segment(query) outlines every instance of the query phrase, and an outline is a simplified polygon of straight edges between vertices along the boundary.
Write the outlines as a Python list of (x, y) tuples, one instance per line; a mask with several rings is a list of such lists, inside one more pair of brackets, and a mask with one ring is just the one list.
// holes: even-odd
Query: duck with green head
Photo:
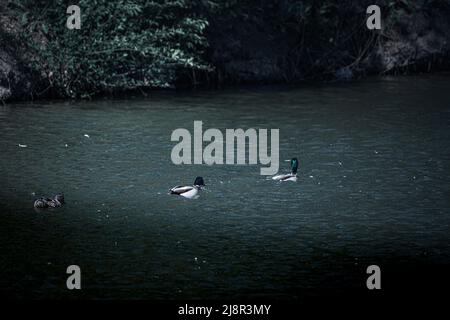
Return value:
[(287, 174), (283, 174), (277, 175), (272, 177), (273, 180), (285, 182), (285, 181), (289, 181), (296, 182), (297, 180), (298, 158), (293, 158), (290, 160), (291, 172), (292, 173)]

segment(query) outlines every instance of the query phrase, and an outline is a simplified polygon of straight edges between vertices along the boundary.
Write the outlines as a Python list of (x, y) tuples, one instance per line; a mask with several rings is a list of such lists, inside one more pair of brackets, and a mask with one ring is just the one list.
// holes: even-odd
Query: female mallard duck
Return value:
[(194, 186), (178, 186), (174, 187), (170, 190), (169, 194), (179, 195), (184, 197), (187, 198), (197, 198), (198, 196), (199, 191), (201, 190), (204, 185), (204, 181), (202, 177), (197, 177), (194, 182)]
[(40, 198), (35, 200), (34, 204), (34, 208), (38, 209), (53, 208), (60, 207), (65, 203), (64, 199), (64, 195), (62, 193), (55, 195), (52, 199), (48, 198)]
[(291, 172), (292, 173), (288, 174), (277, 175), (271, 178), (274, 180), (279, 181), (291, 181), (296, 182), (297, 180), (298, 158), (292, 158), (290, 161), (291, 168)]

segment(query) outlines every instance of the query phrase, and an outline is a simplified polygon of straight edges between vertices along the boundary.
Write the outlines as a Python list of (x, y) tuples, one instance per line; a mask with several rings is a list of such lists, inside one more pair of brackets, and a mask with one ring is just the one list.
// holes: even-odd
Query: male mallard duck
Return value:
[(197, 177), (194, 182), (194, 186), (178, 186), (174, 187), (170, 190), (169, 194), (179, 195), (184, 197), (187, 198), (194, 198), (198, 197), (198, 194), (204, 185), (204, 181), (202, 177)]
[(65, 203), (64, 199), (64, 195), (62, 193), (55, 195), (52, 199), (48, 198), (40, 198), (35, 200), (34, 204), (34, 208), (39, 209), (51, 208), (60, 207)]
[(281, 181), (291, 181), (296, 182), (297, 180), (298, 158), (292, 158), (290, 161), (291, 168), (291, 172), (292, 173), (288, 174), (277, 175), (271, 178), (274, 180)]

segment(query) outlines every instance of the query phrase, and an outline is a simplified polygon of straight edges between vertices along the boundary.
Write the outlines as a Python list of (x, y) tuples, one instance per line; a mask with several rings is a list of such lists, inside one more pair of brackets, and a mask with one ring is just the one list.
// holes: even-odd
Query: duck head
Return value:
[(290, 162), (291, 167), (291, 171), (294, 175), (295, 174), (297, 173), (298, 165), (298, 159), (296, 158), (292, 158)]
[(199, 187), (205, 186), (204, 181), (202, 177), (196, 177), (195, 181), (194, 182), (194, 186)]
[(56, 194), (54, 198), (54, 200), (60, 203), (61, 205), (65, 203), (64, 198), (64, 194), (62, 193), (58, 193), (60, 194)]

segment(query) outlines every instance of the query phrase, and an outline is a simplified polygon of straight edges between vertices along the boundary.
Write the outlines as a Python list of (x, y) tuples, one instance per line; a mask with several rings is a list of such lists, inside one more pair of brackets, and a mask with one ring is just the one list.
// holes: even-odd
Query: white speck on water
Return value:
[(315, 177), (311, 175), (308, 177), (313, 178)]
[(340, 162), (338, 162), (340, 166), (342, 166), (342, 162), (338, 161)]
[(374, 153), (376, 154), (380, 153), (376, 150), (374, 150)]
[(66, 149), (68, 146), (68, 144), (65, 144)]
[(87, 134), (84, 134), (84, 137), (89, 138), (91, 137)]
[(198, 258), (196, 257), (194, 257), (194, 261), (197, 263), (198, 262)]
[(106, 215), (106, 218), (109, 218), (109, 215)]
[(18, 146), (21, 148), (27, 148), (27, 145), (19, 144)]

